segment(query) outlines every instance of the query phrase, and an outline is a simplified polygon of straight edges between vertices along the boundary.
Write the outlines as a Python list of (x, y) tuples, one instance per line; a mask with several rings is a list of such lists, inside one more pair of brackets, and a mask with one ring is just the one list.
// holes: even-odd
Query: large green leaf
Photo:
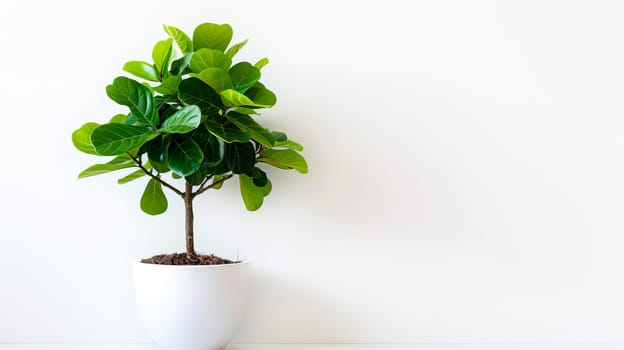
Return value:
[(230, 89), (232, 86), (231, 78), (229, 76), (226, 70), (219, 68), (206, 68), (201, 72), (197, 74), (191, 74), (191, 76), (199, 79), (211, 87), (217, 92), (219, 92), (226, 89)]
[(227, 24), (220, 25), (212, 23), (204, 23), (195, 28), (193, 35), (193, 44), (196, 51), (202, 48), (215, 49), (215, 50), (224, 51), (231, 41), (233, 33), (231, 26)]
[(78, 176), (79, 179), (92, 176), (108, 173), (112, 171), (134, 167), (135, 165), (134, 161), (130, 157), (126, 155), (121, 155), (123, 156), (118, 156), (106, 163), (102, 164), (96, 164), (82, 171)]
[(161, 173), (165, 173), (170, 171), (166, 158), (167, 158), (167, 149), (170, 135), (160, 135), (149, 141), (145, 146), (148, 158), (151, 165), (157, 172)]
[(203, 154), (201, 149), (189, 136), (182, 134), (175, 134), (170, 138), (167, 150), (167, 163), (172, 170), (182, 176), (186, 176), (191, 174), (198, 170), (203, 160)]
[(257, 187), (254, 183), (252, 178), (244, 174), (239, 174), (239, 180), (241, 196), (245, 205), (246, 209), (250, 211), (254, 211), (258, 209), (262, 206), (264, 197), (264, 192), (262, 188)]
[(110, 123), (101, 125), (94, 129), (91, 135), (91, 141), (98, 155), (117, 155), (132, 150), (141, 146), (149, 139), (153, 136), (153, 130), (143, 126), (138, 126), (116, 123)]
[(250, 140), (250, 133), (242, 130), (233, 123), (229, 121), (222, 122), (213, 117), (206, 120), (204, 124), (210, 133), (222, 140), (228, 143), (235, 142), (246, 142)]
[(258, 69), (262, 69), (265, 65), (269, 63), (269, 62), (268, 58), (263, 58), (259, 60), (254, 66), (258, 68)]
[(248, 131), (253, 139), (259, 142), (263, 145), (269, 148), (273, 146), (275, 141), (270, 131), (259, 124), (251, 117), (247, 115), (236, 113), (228, 113), (227, 118), (229, 120), (237, 126), (242, 130)]
[(223, 103), (228, 107), (244, 107), (263, 108), (267, 108), (273, 106), (270, 104), (266, 104), (258, 103), (249, 98), (249, 97), (231, 89), (227, 89), (220, 92), (221, 98)]
[(163, 77), (163, 74), (167, 71), (172, 53), (172, 47), (173, 39), (171, 38), (166, 40), (158, 41), (154, 47), (152, 52), (152, 56), (156, 69), (159, 73), (159, 77)]
[(85, 153), (92, 154), (96, 155), (98, 153), (95, 150), (95, 148), (91, 142), (91, 135), (94, 129), (100, 125), (93, 122), (89, 122), (82, 125), (79, 129), (75, 130), (72, 134), (72, 141), (75, 147), (79, 150)]
[(232, 63), (231, 59), (222, 52), (217, 50), (209, 49), (204, 48), (196, 51), (193, 55), (190, 61), (190, 67), (193, 72), (198, 73), (202, 72), (205, 68), (219, 68), (223, 69), (227, 71), (230, 67)]
[(231, 79), (233, 85), (233, 89), (241, 93), (244, 93), (256, 83), (260, 78), (261, 74), (259, 69), (253, 66), (247, 62), (241, 62), (231, 67), (229, 71), (229, 75)]
[(232, 58), (247, 44), (248, 40), (246, 39), (243, 41), (233, 45), (229, 48), (227, 49), (225, 53), (228, 57)]
[(234, 174), (243, 174), (251, 171), (254, 167), (256, 160), (256, 156), (254, 147), (252, 143), (241, 143), (235, 142), (227, 145), (226, 148), (225, 158), (229, 168)]
[(256, 84), (256, 85), (245, 92), (245, 95), (255, 102), (255, 103), (268, 106), (272, 106), (276, 104), (276, 95), (271, 91), (260, 84)]
[(186, 55), (193, 52), (193, 43), (188, 35), (181, 30), (175, 27), (171, 26), (163, 25), (165, 32), (173, 38), (178, 46), (181, 52)]
[(123, 70), (140, 78), (151, 81), (155, 81), (155, 82), (159, 81), (159, 74), (155, 67), (147, 62), (139, 61), (129, 61), (123, 66)]
[(164, 95), (174, 95), (178, 92), (179, 86), (181, 82), (181, 77), (179, 76), (174, 75), (168, 77), (164, 79), (160, 86), (154, 87), (153, 90)]
[(188, 105), (178, 110), (164, 121), (159, 131), (161, 132), (174, 133), (186, 133), (191, 131), (198, 127), (201, 121), (201, 112), (199, 107), (195, 105)]
[(199, 106), (203, 115), (210, 115), (217, 112), (221, 107), (221, 100), (219, 95), (215, 92), (213, 88), (197, 78), (189, 78), (182, 81), (179, 85), (179, 97), (185, 103)]
[[(147, 175), (147, 174), (144, 170), (140, 169), (139, 169), (117, 180), (118, 184), (124, 184), (130, 182)], [(144, 167), (148, 168), (147, 166)]]
[(149, 88), (131, 79), (124, 77), (116, 77), (112, 84), (106, 87), (107, 94), (112, 100), (122, 105), (128, 106), (135, 117), (140, 124), (150, 126), (154, 128), (158, 126), (158, 115), (155, 111), (155, 105), (153, 96)]
[(294, 169), (301, 173), (308, 173), (308, 166), (304, 158), (294, 150), (290, 149), (276, 150), (278, 149), (266, 149), (260, 152), (261, 157), (257, 160), (277, 167), (282, 168)]
[(140, 206), (142, 210), (146, 213), (150, 215), (156, 215), (164, 213), (168, 207), (168, 203), (160, 182), (153, 178), (149, 180), (140, 201)]
[(224, 158), (225, 149), (224, 142), (213, 135), (204, 127), (201, 127), (192, 132), (191, 138), (200, 146), (204, 155), (203, 164), (207, 166), (212, 166), (216, 165), (221, 162)]

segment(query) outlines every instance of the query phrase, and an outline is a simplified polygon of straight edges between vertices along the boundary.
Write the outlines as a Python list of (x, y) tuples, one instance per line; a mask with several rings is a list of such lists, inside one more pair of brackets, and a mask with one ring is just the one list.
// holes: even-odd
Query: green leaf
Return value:
[(284, 140), (286, 141), (281, 141), (275, 142), (274, 148), (275, 147), (280, 147), (292, 149), (298, 151), (303, 151), (303, 149), (304, 149), (302, 145), (294, 141), (290, 140)]
[(191, 74), (191, 77), (195, 77), (199, 79), (211, 87), (217, 92), (219, 92), (225, 89), (228, 89), (232, 87), (232, 83), (227, 71), (220, 68), (207, 68), (198, 74)]
[(233, 89), (241, 93), (243, 93), (253, 86), (260, 78), (261, 74), (259, 69), (253, 66), (247, 62), (240, 62), (232, 67), (229, 71), (229, 75), (231, 79), (233, 85)]
[(264, 162), (268, 164), (273, 165), (280, 168), (285, 168), (294, 169), (301, 173), (308, 173), (308, 167), (306, 162), (304, 158), (294, 150), (290, 149), (279, 150), (275, 149), (266, 149), (260, 152), (261, 158), (258, 158), (258, 161)]
[(152, 65), (146, 62), (140, 61), (129, 61), (123, 66), (123, 70), (140, 78), (147, 80), (156, 82), (160, 80), (159, 78), (159, 74), (156, 68)]
[(207, 68), (219, 68), (223, 69), (227, 71), (230, 67), (232, 63), (231, 59), (222, 52), (217, 50), (209, 49), (200, 49), (195, 52), (192, 57), (189, 64), (192, 71), (196, 73), (200, 73)]
[(254, 184), (258, 187), (263, 187), (267, 185), (268, 181), (268, 179), (266, 173), (262, 170), (260, 168), (254, 167), (251, 171), (246, 174), (246, 175), (251, 177), (253, 180)]
[(221, 98), (223, 103), (228, 107), (246, 107), (267, 108), (273, 105), (257, 103), (248, 97), (234, 90), (230, 89), (227, 89), (220, 92)]
[(213, 135), (204, 127), (201, 127), (192, 132), (191, 138), (198, 144), (204, 154), (203, 165), (210, 166), (214, 166), (220, 163), (224, 158), (225, 149), (224, 142)]
[(150, 215), (156, 215), (164, 213), (168, 209), (168, 204), (167, 199), (162, 189), (161, 183), (152, 177), (149, 181), (141, 198), (140, 202), (140, 206), (142, 210), (146, 213)]
[(210, 133), (227, 143), (236, 142), (246, 142), (250, 140), (250, 133), (242, 130), (235, 125), (231, 122), (227, 121), (223, 122), (217, 121), (216, 118), (208, 118), (204, 124)]
[(212, 184), (212, 189), (217, 190), (222, 188), (223, 184), (224, 183), (219, 181), (222, 181), (225, 177), (225, 175), (216, 175), (213, 177)]
[(243, 174), (252, 170), (256, 161), (256, 156), (254, 147), (252, 143), (241, 143), (235, 142), (227, 145), (226, 148), (225, 158), (229, 168), (234, 174)]
[(169, 136), (163, 135), (159, 135), (147, 143), (146, 146), (147, 155), (152, 167), (158, 172), (163, 173), (170, 171), (166, 158), (167, 156), (167, 149), (169, 138)]
[(189, 183), (195, 186), (201, 185), (201, 184), (205, 179), (208, 174), (208, 166), (202, 164), (197, 171), (189, 175), (185, 176), (185, 180)]
[(273, 131), (272, 134), (276, 142), (282, 142), (287, 140), (287, 135), (283, 132), (277, 131)]
[[(124, 184), (132, 181), (147, 175), (142, 169), (139, 169), (117, 180), (118, 184)], [(147, 165), (144, 167), (148, 168)]]
[(167, 163), (172, 170), (182, 176), (186, 176), (191, 174), (198, 170), (203, 160), (203, 153), (199, 146), (189, 137), (183, 134), (174, 134), (170, 140), (167, 149)]
[(172, 62), (171, 67), (171, 74), (174, 75), (181, 75), (188, 66), (193, 55), (193, 53), (189, 53), (178, 59)]
[(269, 63), (269, 62), (268, 58), (263, 58), (259, 60), (254, 66), (258, 68), (258, 69), (262, 69), (265, 65)]
[(175, 27), (171, 26), (163, 25), (165, 32), (173, 38), (178, 46), (181, 52), (186, 55), (193, 52), (193, 43), (188, 35), (181, 30)]
[(175, 95), (178, 91), (179, 85), (181, 82), (181, 77), (174, 75), (163, 80), (163, 81), (160, 86), (156, 87), (154, 87), (154, 91), (155, 91), (164, 95)]
[(251, 117), (247, 115), (236, 113), (229, 113), (226, 118), (233, 123), (241, 129), (249, 132), (251, 137), (255, 140), (259, 142), (263, 145), (269, 148), (273, 146), (275, 141), (270, 131), (259, 124)]
[(276, 104), (276, 97), (274, 93), (268, 89), (263, 86), (256, 85), (245, 92), (245, 95), (255, 102), (255, 103), (263, 105), (272, 106)]
[(248, 40), (246, 39), (243, 41), (233, 45), (229, 48), (227, 49), (225, 53), (228, 57), (232, 58), (247, 44)]
[(115, 114), (109, 121), (109, 123), (124, 123), (128, 116), (124, 114)]
[(159, 121), (157, 112), (155, 114), (155, 103), (150, 89), (139, 83), (131, 79), (124, 77), (116, 77), (112, 84), (106, 87), (107, 94), (112, 100), (122, 105), (128, 106), (135, 117), (140, 124), (153, 127), (157, 127)]
[(75, 130), (72, 134), (72, 141), (75, 147), (79, 150), (85, 153), (97, 155), (95, 148), (91, 141), (91, 137), (93, 130), (99, 126), (99, 124), (93, 122), (89, 122), (82, 125), (79, 129)]
[(269, 195), (272, 190), (272, 184), (270, 180), (267, 180), (267, 184), (266, 185), (262, 187), (263, 194), (265, 197)]
[(256, 186), (255, 185), (252, 178), (244, 174), (239, 174), (239, 180), (241, 196), (245, 205), (246, 209), (250, 211), (254, 211), (258, 209), (262, 206), (264, 197), (264, 193), (263, 189)]
[(193, 35), (193, 44), (196, 51), (202, 48), (215, 49), (215, 50), (224, 51), (231, 41), (233, 33), (231, 26), (227, 24), (220, 25), (212, 23), (204, 23), (195, 28)]
[(199, 106), (203, 115), (210, 115), (217, 112), (221, 107), (221, 100), (219, 95), (214, 90), (214, 89), (199, 79), (195, 78), (189, 78), (182, 81), (179, 86), (179, 97), (185, 103)]
[(149, 128), (142, 126), (138, 126), (115, 123), (110, 123), (101, 125), (94, 129), (91, 135), (91, 141), (98, 155), (117, 155), (138, 148), (153, 136), (153, 131)]
[(154, 47), (152, 52), (152, 56), (156, 69), (159, 73), (159, 77), (162, 77), (165, 71), (167, 71), (172, 53), (172, 47), (173, 39), (171, 38), (166, 40), (158, 41)]
[(79, 179), (92, 176), (108, 173), (112, 171), (134, 167), (135, 165), (134, 161), (126, 155), (121, 156), (117, 156), (112, 160), (106, 163), (102, 164), (97, 164), (89, 167), (81, 172), (78, 176)]
[(192, 131), (200, 125), (201, 119), (201, 112), (199, 107), (195, 105), (188, 105), (178, 110), (164, 121), (159, 131), (161, 132), (174, 133), (186, 133)]

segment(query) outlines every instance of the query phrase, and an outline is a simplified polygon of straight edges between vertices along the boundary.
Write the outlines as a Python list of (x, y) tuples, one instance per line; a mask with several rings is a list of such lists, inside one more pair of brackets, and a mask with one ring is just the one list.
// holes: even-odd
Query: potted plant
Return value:
[(140, 82), (124, 76), (117, 77), (106, 88), (107, 95), (115, 102), (129, 108), (129, 112), (116, 115), (105, 124), (87, 122), (72, 134), (72, 142), (78, 150), (92, 155), (113, 157), (107, 162), (91, 166), (79, 174), (80, 178), (129, 169), (134, 170), (117, 180), (120, 184), (144, 178), (148, 181), (140, 200), (140, 207), (146, 214), (157, 215), (167, 211), (168, 203), (164, 188), (181, 199), (185, 207), (185, 231), (186, 253), (158, 255), (135, 262), (134, 271), (137, 302), (147, 330), (157, 343), (165, 349), (204, 350), (224, 348), (233, 336), (242, 314), (247, 285), (248, 263), (197, 253), (194, 246), (193, 203), (200, 195), (219, 188), (231, 179), (237, 178), (243, 203), (249, 211), (258, 210), (273, 187), (263, 165), (307, 173), (307, 163), (299, 153), (304, 148), (281, 132), (269, 131), (257, 122), (258, 110), (272, 107), (276, 102), (276, 96), (260, 82), (261, 70), (269, 61), (264, 57), (256, 63), (240, 62), (233, 64), (232, 59), (247, 41), (230, 45), (233, 33), (230, 25), (205, 23), (196, 27), (191, 38), (180, 29), (165, 25), (164, 30), (171, 38), (157, 42), (152, 53), (153, 64), (141, 61), (128, 61), (122, 69), (144, 81)]

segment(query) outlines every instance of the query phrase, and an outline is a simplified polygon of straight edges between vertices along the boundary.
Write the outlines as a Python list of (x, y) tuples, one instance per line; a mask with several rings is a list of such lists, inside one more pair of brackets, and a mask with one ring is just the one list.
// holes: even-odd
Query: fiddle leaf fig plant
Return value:
[[(271, 192), (272, 184), (267, 175), (265, 165), (282, 169), (293, 169), (301, 173), (308, 173), (307, 163), (300, 153), (304, 148), (280, 131), (270, 131), (259, 123), (259, 110), (271, 108), (276, 102), (276, 95), (260, 82), (262, 69), (269, 61), (264, 57), (254, 64), (250, 62), (233, 62), (235, 56), (246, 44), (247, 40), (231, 45), (233, 31), (229, 24), (204, 23), (196, 27), (191, 37), (178, 28), (165, 25), (164, 29), (169, 38), (156, 43), (152, 52), (152, 62), (134, 60), (126, 63), (122, 69), (136, 78), (118, 76), (106, 88), (107, 96), (117, 104), (127, 107), (126, 113), (113, 116), (107, 123), (87, 122), (72, 134), (72, 142), (78, 150), (92, 155), (112, 157), (81, 172), (78, 177), (83, 178), (118, 171), (127, 171), (118, 180), (119, 185), (147, 177), (146, 189), (140, 199), (140, 207), (146, 214), (157, 215), (167, 211), (168, 200), (163, 187), (182, 198), (186, 208), (186, 255), (190, 260), (197, 257), (194, 246), (193, 217), (193, 199), (210, 190), (217, 190), (229, 179), (238, 178), (241, 196), (247, 210), (254, 211), (262, 206), (264, 198)], [(183, 189), (175, 183), (183, 182)]]

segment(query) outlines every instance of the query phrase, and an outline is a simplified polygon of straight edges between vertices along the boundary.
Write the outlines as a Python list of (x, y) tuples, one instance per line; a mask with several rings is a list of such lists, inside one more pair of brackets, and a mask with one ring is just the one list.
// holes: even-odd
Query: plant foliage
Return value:
[(108, 123), (87, 122), (72, 134), (72, 141), (78, 150), (93, 155), (114, 157), (102, 163), (93, 165), (80, 173), (81, 178), (122, 170), (131, 171), (119, 178), (118, 183), (122, 184), (139, 179), (147, 179), (146, 188), (140, 200), (140, 209), (153, 216), (167, 211), (168, 204), (162, 187), (166, 186), (180, 195), (184, 194), (164, 178), (168, 172), (173, 180), (181, 180), (195, 187), (195, 195), (210, 189), (218, 190), (227, 179), (238, 176), (241, 196), (247, 210), (254, 211), (261, 207), (264, 197), (270, 193), (272, 185), (263, 166), (267, 165), (282, 169), (293, 169), (301, 173), (309, 171), (306, 162), (299, 152), (304, 149), (299, 143), (288, 139), (285, 133), (268, 130), (258, 122), (259, 110), (271, 108), (276, 102), (276, 95), (261, 83), (261, 70), (269, 61), (264, 57), (254, 64), (250, 62), (233, 62), (233, 58), (246, 44), (247, 40), (231, 45), (233, 31), (229, 24), (204, 23), (198, 26), (190, 37), (179, 28), (164, 25), (164, 30), (170, 37), (155, 44), (152, 54), (152, 63), (135, 60), (126, 63), (122, 69), (136, 78), (118, 76), (106, 89), (107, 95), (115, 102), (128, 108), (128, 113), (114, 116)]

